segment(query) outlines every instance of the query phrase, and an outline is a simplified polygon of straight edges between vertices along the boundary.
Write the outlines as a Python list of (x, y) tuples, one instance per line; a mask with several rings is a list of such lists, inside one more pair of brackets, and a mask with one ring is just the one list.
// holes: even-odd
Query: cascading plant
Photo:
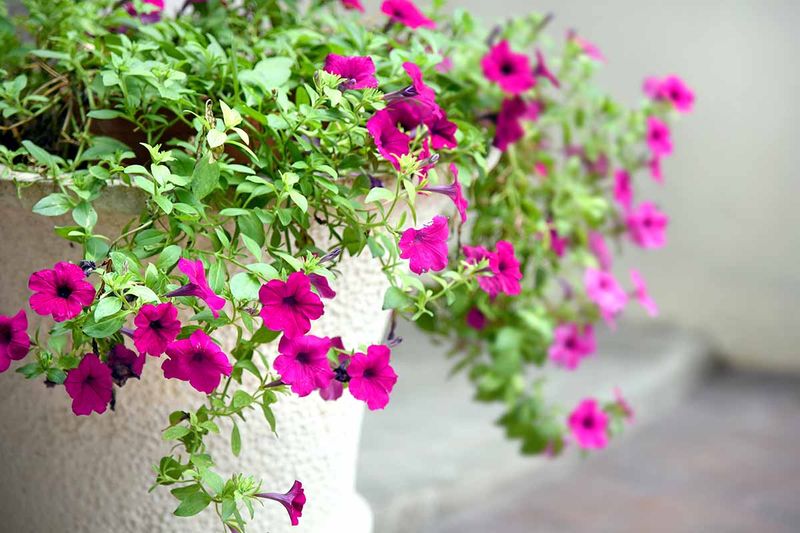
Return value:
[[(34, 172), (35, 180), (56, 188), (32, 208), (42, 216), (72, 215), (74, 224), (54, 230), (84, 251), (79, 265), (64, 261), (30, 274), (30, 311), (53, 318), (49, 327), (29, 332), (26, 310), (0, 318), (0, 372), (21, 360), (17, 373), (65, 389), (76, 415), (102, 414), (115, 403), (115, 392), (148, 366), (159, 365), (164, 379), (184, 380), (207, 400), (193, 412), (176, 405), (162, 437), (177, 445), (157, 466), (155, 484), (172, 488), (178, 516), (191, 516), (212, 505), (230, 531), (244, 531), (258, 498), (283, 504), (296, 525), (306, 500), (299, 480), (287, 493), (263, 492), (261, 481), (242, 473), (223, 480), (205, 446), (223, 418), (232, 421), (231, 449), (238, 456), (243, 414), (257, 408), (274, 428), (273, 406), (285, 394), (318, 394), (333, 402), (346, 390), (373, 410), (385, 408), (397, 377), (391, 365), (392, 335), (383, 345), (345, 347), (339, 338), (310, 336), (311, 324), (325, 312), (325, 300), (336, 297), (335, 265), (344, 257), (370, 253), (390, 282), (383, 307), (454, 343), (455, 367), (474, 381), (477, 399), (505, 404), (500, 423), (526, 454), (559, 454), (568, 440), (583, 448), (603, 448), (633, 412), (619, 393), (602, 402), (589, 397), (567, 414), (547, 402), (541, 378), (548, 372), (574, 371), (595, 349), (593, 324), (601, 320), (612, 326), (631, 298), (658, 314), (641, 275), (631, 270), (628, 290), (612, 275), (608, 239), (654, 249), (664, 245), (667, 218), (652, 201), (634, 202), (633, 179), (645, 175), (662, 182), (661, 161), (672, 152), (669, 123), (693, 107), (693, 92), (676, 76), (646, 79), (642, 102), (632, 110), (620, 105), (590, 83), (604, 59), (598, 48), (574, 32), (556, 49), (541, 44), (550, 17), (532, 14), (485, 32), (464, 10), (447, 15), (438, 1), (427, 15), (409, 0), (384, 0), (378, 20), (366, 16), (359, 0), (242, 0), (188, 0), (176, 16), (166, 16), (161, 0), (23, 0), (23, 13), (13, 17), (1, 6), (0, 163), (9, 170)], [(109, 187), (124, 187), (144, 198), (141, 212), (118, 235), (100, 235), (95, 205)], [(453, 214), (419, 221), (415, 203), (432, 194), (451, 198)], [(234, 331), (236, 344), (227, 354), (214, 338), (222, 331)], [(259, 349), (277, 342), (279, 356), (271, 363)], [(321, 249), (310, 230), (324, 227), (328, 243)]]

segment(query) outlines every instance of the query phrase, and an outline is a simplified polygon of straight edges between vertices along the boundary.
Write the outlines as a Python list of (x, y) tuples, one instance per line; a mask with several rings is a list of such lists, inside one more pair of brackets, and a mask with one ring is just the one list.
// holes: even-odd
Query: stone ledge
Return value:
[[(387, 533), (429, 530), (440, 515), (478, 504), (484, 494), (509, 489), (515, 482), (532, 476), (544, 480), (562, 477), (578, 462), (579, 454), (571, 449), (559, 460), (525, 457), (518, 454), (518, 444), (506, 441), (500, 429), (493, 424), (500, 412), (499, 406), (471, 402), (472, 388), (463, 375), (446, 380), (450, 365), (444, 354), (447, 346), (435, 346), (430, 339), (406, 327), (400, 334), (406, 341), (395, 351), (394, 365), (400, 377), (387, 412), (368, 414), (364, 425), (358, 479), (359, 491), (367, 497), (375, 512), (376, 532)], [(585, 396), (611, 397), (613, 388), (618, 385), (636, 410), (636, 423), (627, 430), (632, 431), (678, 404), (699, 381), (710, 366), (710, 351), (705, 339), (694, 333), (663, 323), (622, 323), (615, 334), (604, 332), (599, 337), (599, 353), (574, 373), (552, 371), (547, 387), (549, 397), (569, 407)]]

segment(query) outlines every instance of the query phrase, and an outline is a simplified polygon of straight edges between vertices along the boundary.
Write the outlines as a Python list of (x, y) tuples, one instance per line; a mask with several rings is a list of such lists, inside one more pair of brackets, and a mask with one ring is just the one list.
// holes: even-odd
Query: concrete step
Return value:
[[(473, 389), (464, 375), (448, 378), (451, 363), (445, 357), (447, 346), (433, 344), (430, 338), (407, 326), (399, 332), (405, 341), (394, 350), (393, 365), (400, 376), (386, 412), (368, 413), (364, 426), (357, 487), (372, 505), (376, 521), (376, 533), (422, 532), (431, 530), (442, 515), (451, 514), (480, 503), (488, 492), (506, 490), (516, 482), (534, 476), (540, 480), (560, 478), (570, 471), (579, 456), (575, 449), (556, 460), (521, 456), (517, 443), (508, 442), (494, 423), (502, 407), (472, 402)], [(619, 386), (636, 411), (636, 421), (629, 432), (676, 406), (696, 385), (710, 366), (710, 349), (705, 339), (698, 334), (660, 322), (622, 322), (616, 333), (600, 332), (596, 357), (584, 361), (578, 372), (551, 370), (547, 388), (550, 398), (569, 408), (588, 395), (610, 400), (614, 388)]]

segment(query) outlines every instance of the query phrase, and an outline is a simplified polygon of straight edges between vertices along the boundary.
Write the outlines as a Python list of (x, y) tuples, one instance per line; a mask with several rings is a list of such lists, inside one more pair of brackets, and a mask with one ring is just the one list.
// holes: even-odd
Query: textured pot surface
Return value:
[[(117, 391), (116, 411), (88, 417), (74, 417), (64, 387), (46, 388), (41, 381), (30, 382), (11, 370), (0, 376), (0, 508), (3, 531), (42, 533), (53, 531), (134, 533), (203, 533), (222, 530), (211, 507), (191, 520), (171, 516), (177, 502), (164, 487), (147, 494), (154, 477), (150, 468), (170, 448), (159, 438), (171, 411), (199, 405), (205, 397), (183, 382), (163, 379), (159, 358), (148, 357), (141, 381), (133, 380)], [(222, 475), (243, 471), (263, 479), (265, 491), (285, 492), (296, 478), (303, 482), (308, 500), (299, 528), (291, 528), (284, 508), (269, 500), (257, 512), (252, 531), (276, 533), (287, 531), (323, 533), (338, 531), (369, 533), (373, 525), (369, 508), (355, 491), (355, 472), (363, 405), (346, 394), (337, 402), (323, 402), (316, 393), (306, 398), (284, 397), (275, 407), (278, 435), (274, 437), (259, 410), (250, 412), (247, 424), (241, 424), (242, 454), (236, 459), (229, 450), (229, 427), (222, 427), (223, 434), (210, 440), (211, 451)], [(0, 180), (0, 261), (4, 274), (0, 289), (0, 313), (7, 314), (25, 307), (33, 326), (41, 321), (27, 308), (29, 274), (61, 260), (78, 261), (79, 249), (55, 236), (52, 226), (70, 224), (69, 217), (50, 219), (30, 213), (30, 207), (48, 186), (26, 189), (20, 202), (11, 183)], [(386, 281), (378, 265), (366, 256), (344, 259), (333, 287), (338, 296), (325, 302), (325, 315), (314, 324), (313, 335), (341, 335), (347, 347), (382, 342), (389, 314), (380, 309)], [(136, 215), (137, 197), (131, 190), (113, 190), (108, 201), (98, 202), (100, 218), (98, 233), (110, 235)]]

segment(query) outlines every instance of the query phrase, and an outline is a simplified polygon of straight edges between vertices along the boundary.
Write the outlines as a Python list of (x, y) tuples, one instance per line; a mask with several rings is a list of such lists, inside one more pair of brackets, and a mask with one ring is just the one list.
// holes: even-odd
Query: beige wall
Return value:
[(574, 26), (587, 38), (597, 43), (609, 59), (600, 81), (616, 95), (632, 102), (640, 96), (640, 83), (644, 74), (680, 73), (697, 91), (696, 112), (680, 124), (675, 135), (676, 154), (665, 164), (666, 184), (660, 187), (647, 183), (641, 193), (655, 198), (672, 216), (668, 248), (654, 253), (628, 253), (627, 263), (640, 265), (666, 318), (709, 331), (730, 360), (746, 366), (800, 369), (800, 199), (800, 105), (800, 69), (797, 62), (800, 51), (800, 2), (788, 0), (683, 0), (679, 1), (629, 0), (580, 1), (576, 0), (455, 0), (450, 4), (467, 7), (493, 20), (501, 13), (518, 13), (532, 9), (557, 14), (552, 31)]

